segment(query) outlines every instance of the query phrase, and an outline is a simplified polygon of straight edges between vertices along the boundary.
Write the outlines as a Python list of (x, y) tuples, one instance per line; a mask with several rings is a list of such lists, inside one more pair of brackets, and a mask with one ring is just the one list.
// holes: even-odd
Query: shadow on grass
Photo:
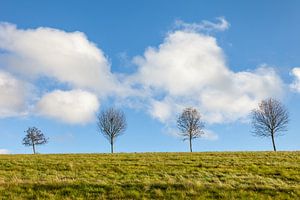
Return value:
[(149, 185), (134, 183), (109, 185), (103, 184), (92, 184), (82, 182), (84, 183), (64, 183), (42, 184), (9, 184), (0, 186), (2, 199), (81, 199), (138, 199), (142, 198), (149, 199), (187, 199), (185, 198), (194, 199), (236, 199), (234, 198), (243, 199), (292, 199), (297, 199), (300, 195), (299, 191), (291, 189), (272, 189), (260, 187), (235, 188), (229, 187), (210, 187), (182, 184), (178, 183), (174, 184), (161, 183), (149, 184)]

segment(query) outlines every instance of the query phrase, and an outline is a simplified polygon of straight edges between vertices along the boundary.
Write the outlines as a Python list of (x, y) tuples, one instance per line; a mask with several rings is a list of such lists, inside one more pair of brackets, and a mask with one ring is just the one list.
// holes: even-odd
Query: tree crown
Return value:
[(113, 140), (120, 135), (126, 130), (127, 125), (125, 116), (123, 112), (114, 108), (110, 108), (108, 109), (103, 111), (98, 115), (98, 119), (97, 123), (98, 127), (103, 135), (110, 141)]
[(271, 98), (264, 100), (260, 102), (258, 108), (253, 110), (251, 114), (252, 114), (252, 126), (254, 130), (253, 131), (254, 135), (258, 136), (263, 137), (277, 136), (282, 134), (283, 132), (287, 130), (287, 126), (289, 121), (289, 117), (287, 109), (284, 106), (281, 102), (275, 99)]
[(48, 142), (48, 138), (46, 138), (42, 132), (42, 131), (35, 127), (29, 127), (25, 132), (27, 133), (23, 140), (23, 145), (28, 146), (37, 145), (46, 144)]
[(204, 126), (204, 122), (201, 121), (201, 116), (199, 112), (194, 108), (190, 107), (186, 108), (185, 108), (177, 120), (177, 126), (181, 133), (180, 134), (183, 138), (184, 140), (191, 139), (199, 138), (200, 136), (204, 134), (203, 130)]

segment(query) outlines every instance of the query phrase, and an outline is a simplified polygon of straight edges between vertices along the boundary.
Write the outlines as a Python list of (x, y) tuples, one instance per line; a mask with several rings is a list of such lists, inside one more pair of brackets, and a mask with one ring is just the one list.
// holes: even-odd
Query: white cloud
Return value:
[(204, 130), (204, 134), (200, 137), (207, 140), (218, 140), (219, 138), (217, 134), (210, 130)]
[(300, 68), (293, 68), (292, 72), (291, 73), (294, 77), (294, 82), (290, 85), (291, 89), (297, 92), (300, 92)]
[(11, 152), (9, 150), (5, 149), (0, 149), (0, 154), (10, 154)]
[(70, 123), (79, 123), (83, 124), (89, 122), (93, 120), (97, 111), (99, 107), (99, 103), (97, 97), (92, 93), (80, 90), (63, 91), (59, 90), (54, 91), (49, 93), (43, 96), (37, 104), (36, 109), (38, 113), (42, 115), (47, 117), (59, 119), (65, 122)]
[[(168, 33), (163, 43), (156, 48), (150, 47), (146, 49), (143, 56), (136, 56), (133, 60), (134, 64), (138, 66), (137, 72), (130, 75), (120, 74), (113, 74), (110, 70), (110, 63), (101, 49), (87, 39), (84, 33), (78, 32), (67, 32), (52, 28), (42, 27), (35, 29), (19, 29), (14, 25), (6, 23), (0, 23), (0, 67), (16, 75), (21, 75), (28, 80), (35, 81), (42, 77), (54, 79), (60, 83), (67, 83), (71, 91), (62, 91), (58, 88), (42, 97), (36, 106), (35, 111), (42, 115), (72, 123), (83, 123), (91, 121), (99, 105), (98, 98), (103, 99), (111, 95), (118, 100), (123, 100), (132, 105), (139, 103), (145, 107), (152, 116), (165, 123), (172, 121), (185, 106), (194, 106), (198, 108), (207, 122), (218, 123), (237, 120), (245, 117), (254, 106), (263, 98), (281, 96), (283, 89), (283, 83), (274, 70), (264, 66), (252, 71), (233, 72), (226, 64), (226, 59), (222, 50), (218, 45), (216, 39), (209, 35), (200, 33), (199, 31), (223, 31), (229, 28), (229, 23), (222, 16), (217, 23), (206, 21), (196, 24), (189, 24), (181, 21), (177, 21), (178, 30)], [(25, 106), (25, 95), (22, 82), (10, 85), (12, 97), (20, 94), (20, 98), (0, 100), (0, 116), (9, 115), (20, 112)], [(6, 86), (0, 85), (0, 90), (7, 92)]]
[[(80, 32), (68, 32), (57, 29), (45, 27), (41, 27), (34, 29), (20, 29), (12, 24), (0, 22), (0, 68), (26, 80), (37, 86), (41, 92), (50, 89), (44, 86), (50, 82), (57, 90), (43, 96), (36, 106), (34, 110), (30, 110), (30, 114), (35, 114), (34, 112), (70, 123), (84, 123), (90, 121), (93, 117), (94, 112), (98, 109), (99, 105), (98, 99), (104, 99), (110, 96), (118, 97), (122, 98), (130, 95), (132, 90), (120, 81), (125, 78), (119, 74), (113, 74), (110, 70), (110, 63), (102, 50), (93, 43), (89, 41), (84, 33)], [(22, 111), (28, 112), (25, 103), (25, 95), (28, 93), (24, 83), (6, 74), (0, 73), (0, 98), (0, 117), (12, 116), (16, 115)], [(70, 91), (64, 92), (59, 90), (62, 85)], [(35, 102), (37, 97), (30, 96), (30, 101)], [(46, 84), (39, 82), (41, 80), (46, 80)]]
[(230, 25), (228, 21), (223, 17), (219, 17), (215, 19), (219, 20), (218, 21), (218, 23), (215, 23), (210, 21), (204, 20), (199, 23), (187, 23), (181, 20), (176, 20), (175, 22), (175, 26), (178, 28), (183, 29), (186, 31), (223, 31), (228, 29)]
[(9, 70), (13, 70), (24, 75), (32, 77), (42, 77), (44, 76), (52, 78), (60, 82), (69, 84), (71, 87), (92, 89), (102, 96), (119, 89), (119, 83), (110, 71), (110, 64), (102, 50), (98, 48), (95, 44), (89, 41), (84, 33), (80, 32), (67, 32), (57, 29), (42, 27), (35, 29), (18, 29), (15, 25), (7, 23), (0, 23), (0, 49), (5, 53), (0, 54), (0, 62)]
[(195, 31), (178, 30), (169, 33), (162, 44), (157, 48), (151, 47), (147, 48), (143, 56), (134, 57), (134, 62), (138, 67), (137, 73), (130, 77), (131, 84), (138, 88), (144, 93), (149, 100), (149, 113), (160, 121), (165, 122), (175, 117), (185, 106), (194, 106), (198, 108), (207, 122), (214, 123), (219, 123), (238, 120), (244, 118), (257, 104), (261, 99), (269, 97), (279, 97), (283, 92), (283, 83), (279, 77), (273, 69), (263, 66), (253, 71), (232, 72), (226, 64), (226, 60), (222, 49), (219, 47), (215, 38)]
[(23, 81), (16, 79), (15, 77), (8, 73), (3, 71), (0, 71), (0, 118), (3, 117), (7, 117), (14, 116), (23, 115), (26, 113), (27, 107), (27, 99), (31, 90), (31, 85)]
[(152, 100), (149, 111), (152, 116), (163, 122), (167, 122), (165, 121), (171, 117), (172, 116), (170, 116), (172, 112), (172, 104), (167, 102), (168, 101), (162, 101)]

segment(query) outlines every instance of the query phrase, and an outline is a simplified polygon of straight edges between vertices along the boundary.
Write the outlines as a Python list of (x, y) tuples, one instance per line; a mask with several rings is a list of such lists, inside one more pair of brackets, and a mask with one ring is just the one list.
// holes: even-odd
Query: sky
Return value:
[(254, 137), (251, 128), (250, 112), (255, 108), (261, 100), (272, 97), (280, 100), (289, 111), (290, 121), (286, 134), (275, 139), (278, 150), (299, 150), (300, 92), (300, 2), (296, 0), (285, 1), (269, 0), (241, 1), (154, 0), (150, 1), (118, 1), (114, 0), (100, 1), (61, 1), (57, 0), (45, 1), (30, 0), (26, 1), (0, 0), (0, 153), (24, 154), (32, 152), (31, 148), (22, 145), (22, 140), (28, 127), (36, 126), (50, 139), (48, 144), (36, 147), (39, 153), (106, 153), (110, 151), (109, 142), (100, 134), (96, 124), (96, 116), (100, 111), (112, 106), (124, 111), (128, 126), (124, 134), (117, 139), (115, 146), (115, 152), (177, 152), (188, 151), (188, 143), (180, 138), (176, 126), (176, 120), (183, 108), (192, 106), (198, 109), (205, 124), (205, 135), (193, 142), (193, 151), (272, 151), (271, 139)]

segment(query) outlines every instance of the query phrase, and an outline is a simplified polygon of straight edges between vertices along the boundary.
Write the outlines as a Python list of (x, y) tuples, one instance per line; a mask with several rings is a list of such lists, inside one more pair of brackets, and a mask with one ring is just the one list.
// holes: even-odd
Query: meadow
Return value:
[(89, 154), (9, 155), (0, 155), (0, 199), (111, 199), (300, 199), (300, 152), (204, 152), (200, 153), (129, 153), (107, 154)]

